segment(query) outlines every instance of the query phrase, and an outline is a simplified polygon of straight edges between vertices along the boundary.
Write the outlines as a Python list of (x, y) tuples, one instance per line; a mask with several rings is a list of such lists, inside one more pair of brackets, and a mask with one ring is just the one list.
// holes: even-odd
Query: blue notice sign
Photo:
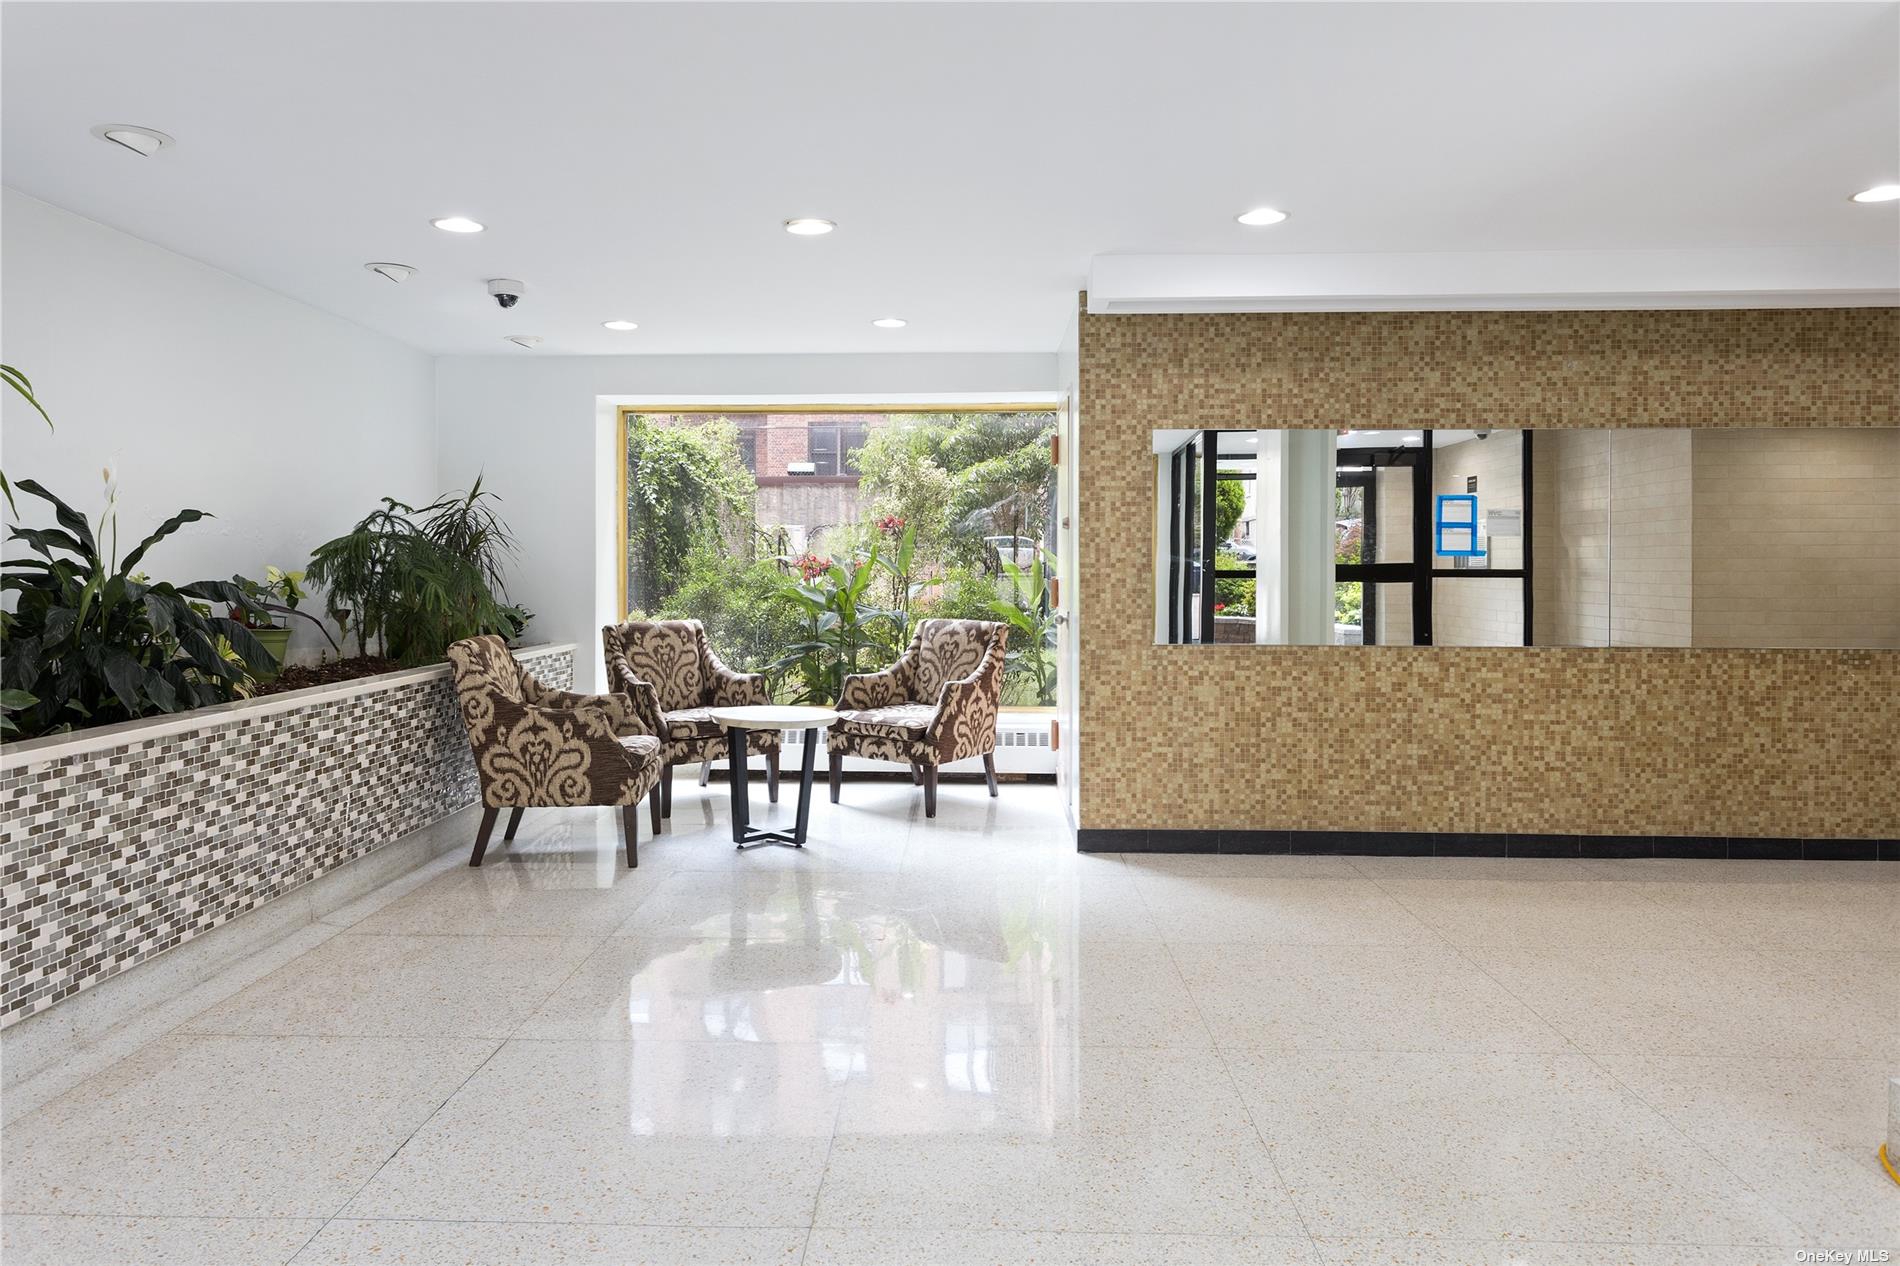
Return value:
[(1434, 554), (1445, 557), (1482, 557), (1485, 552), (1477, 544), (1477, 496), (1469, 494), (1440, 494), (1435, 498), (1434, 519)]

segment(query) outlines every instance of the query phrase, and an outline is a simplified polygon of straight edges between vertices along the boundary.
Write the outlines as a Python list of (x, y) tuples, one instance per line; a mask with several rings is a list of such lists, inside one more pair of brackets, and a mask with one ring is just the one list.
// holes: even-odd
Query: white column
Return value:
[(1256, 486), (1258, 501), (1257, 521), (1256, 642), (1264, 644), (1326, 645), (1332, 642), (1334, 543), (1332, 511), (1336, 473), (1332, 431), (1325, 430), (1259, 431)]

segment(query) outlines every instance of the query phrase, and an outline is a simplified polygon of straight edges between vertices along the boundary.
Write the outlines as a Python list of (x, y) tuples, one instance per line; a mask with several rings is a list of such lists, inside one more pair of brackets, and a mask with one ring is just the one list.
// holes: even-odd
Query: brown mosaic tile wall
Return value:
[(1289, 829), (1886, 838), (1900, 834), (1900, 653), (1657, 649), (1170, 647), (1152, 645), (1152, 427), (1529, 427), (1900, 425), (1900, 309), (1679, 312), (1081, 315), (1080, 324), (1081, 825), (1088, 828)]

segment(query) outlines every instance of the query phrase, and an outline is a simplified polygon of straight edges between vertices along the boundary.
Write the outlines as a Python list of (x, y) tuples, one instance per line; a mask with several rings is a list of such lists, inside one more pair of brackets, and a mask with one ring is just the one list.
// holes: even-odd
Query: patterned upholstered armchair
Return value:
[[(651, 732), (663, 738), (666, 773), (661, 780), (660, 816), (671, 817), (671, 770), (675, 765), (724, 759), (730, 751), (726, 733), (708, 714), (711, 707), (771, 704), (764, 676), (731, 671), (712, 651), (701, 623), (695, 620), (667, 620), (604, 626), (602, 632), (608, 686), (633, 698)], [(751, 731), (746, 754), (764, 753), (769, 797), (777, 802), (780, 737), (776, 731)]]
[(1007, 625), (985, 621), (932, 619), (922, 621), (904, 655), (886, 671), (845, 677), (839, 705), (842, 720), (831, 729), (828, 744), (831, 800), (840, 800), (843, 756), (908, 763), (924, 790), (926, 817), (935, 817), (938, 769), (945, 763), (981, 755), (990, 795), (997, 795), (994, 754), (1005, 664)]
[(642, 797), (651, 796), (653, 827), (657, 832), (660, 815), (658, 784), (662, 767), (662, 743), (645, 726), (633, 701), (620, 694), (587, 695), (548, 688), (519, 666), (500, 637), (482, 636), (452, 643), (447, 652), (462, 717), (473, 751), (485, 809), (469, 865), (480, 866), (497, 817), (503, 807), (512, 810), (504, 838), (512, 840), (526, 807), (620, 806), (628, 866), (637, 867), (637, 806)]

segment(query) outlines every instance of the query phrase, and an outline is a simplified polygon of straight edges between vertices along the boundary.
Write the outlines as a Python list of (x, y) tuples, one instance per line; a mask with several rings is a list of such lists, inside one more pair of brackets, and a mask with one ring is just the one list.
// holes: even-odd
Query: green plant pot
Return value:
[(288, 646), (291, 630), (287, 627), (272, 627), (251, 630), (252, 634), (276, 659), (277, 667), (268, 669), (261, 666), (253, 666), (253, 674), (261, 681), (274, 680), (281, 671)]

